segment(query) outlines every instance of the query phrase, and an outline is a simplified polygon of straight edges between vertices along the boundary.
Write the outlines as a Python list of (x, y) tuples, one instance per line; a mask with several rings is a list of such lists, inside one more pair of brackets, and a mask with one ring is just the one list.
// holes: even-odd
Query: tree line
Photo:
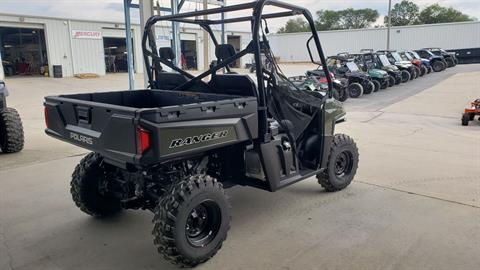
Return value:
[[(477, 19), (457, 10), (451, 7), (444, 7), (438, 4), (433, 4), (421, 9), (418, 5), (411, 1), (403, 0), (399, 3), (396, 3), (392, 9), (391, 14), (391, 22), (392, 26), (400, 26), (456, 22), (473, 21)], [(316, 12), (315, 26), (318, 31), (335, 30), (358, 29), (370, 27), (379, 19), (380, 15), (378, 11), (370, 8), (358, 9), (349, 8), (342, 10), (321, 10)], [(309, 32), (310, 28), (307, 22), (301, 18), (290, 19), (278, 32), (281, 33)], [(387, 15), (384, 18), (384, 26), (388, 26), (389, 19)], [(375, 25), (375, 27), (379, 27), (383, 25)]]

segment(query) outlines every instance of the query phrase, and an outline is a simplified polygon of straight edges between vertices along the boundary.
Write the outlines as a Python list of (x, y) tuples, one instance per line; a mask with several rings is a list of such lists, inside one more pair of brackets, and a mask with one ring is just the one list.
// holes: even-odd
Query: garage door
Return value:
[(102, 32), (103, 37), (109, 37), (120, 38), (124, 38), (126, 37), (125, 30), (123, 29), (116, 29), (104, 28), (103, 27)]

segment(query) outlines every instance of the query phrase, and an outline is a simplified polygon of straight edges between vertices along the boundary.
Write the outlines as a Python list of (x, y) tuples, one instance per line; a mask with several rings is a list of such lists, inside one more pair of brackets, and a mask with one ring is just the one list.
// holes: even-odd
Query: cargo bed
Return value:
[[(45, 98), (45, 112), (47, 124), (46, 133), (51, 136), (102, 154), (108, 162), (124, 167), (128, 164), (145, 166), (154, 164), (175, 158), (180, 155), (200, 153), (209, 149), (258, 138), (257, 98), (253, 97), (245, 97), (226, 95), (158, 90), (137, 90), (128, 91), (51, 96)], [(140, 127), (149, 133), (149, 148), (144, 152), (139, 152), (138, 131)], [(219, 132), (226, 135), (216, 139), (200, 141), (198, 136), (211, 135)], [(194, 143), (175, 144), (172, 148), (172, 143), (183, 139), (198, 140)]]

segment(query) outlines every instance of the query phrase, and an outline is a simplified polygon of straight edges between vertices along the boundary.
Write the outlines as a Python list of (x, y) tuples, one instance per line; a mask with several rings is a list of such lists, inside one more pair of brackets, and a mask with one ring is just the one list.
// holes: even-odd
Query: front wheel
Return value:
[(357, 171), (359, 160), (359, 154), (357, 146), (353, 139), (346, 135), (342, 134), (338, 134), (334, 136), (332, 145), (330, 151), (330, 155), (328, 161), (327, 168), (321, 173), (317, 177), (319, 184), (328, 192), (333, 192), (341, 190), (347, 187), (352, 181)]
[(415, 73), (414, 71), (415, 75), (415, 79), (419, 78), (421, 75), (421, 69), (419, 67), (415, 66), (414, 69), (415, 67)]
[(402, 83), (406, 83), (406, 82), (410, 81), (411, 77), (410, 73), (408, 71), (404, 70), (402, 70), (401, 73)]
[(74, 201), (78, 208), (87, 214), (99, 218), (111, 215), (120, 212), (122, 208), (120, 200), (110, 195), (107, 188), (108, 184), (108, 176), (107, 178), (108, 165), (103, 162), (103, 158), (98, 154), (94, 153), (90, 153), (82, 159), (75, 169), (74, 173), (72, 174), (71, 189), (70, 189), (73, 201)]
[(424, 65), (422, 65), (420, 71), (420, 75), (421, 77), (425, 76), (428, 72), (427, 66), (426, 68)]
[(377, 92), (381, 89), (382, 85), (379, 81), (375, 80), (372, 81), (374, 85), (374, 92)]
[(206, 175), (199, 174), (191, 176), (173, 185), (160, 199), (154, 213), (154, 226), (153, 233), (155, 245), (166, 260), (181, 267), (193, 267), (208, 260), (215, 255), (226, 238), (230, 225), (230, 206), (221, 183)]
[(372, 93), (372, 91), (373, 93), (375, 89), (375, 85), (372, 81), (368, 81), (368, 85), (367, 83), (366, 87), (364, 87), (364, 94), (368, 94), (367, 95)]
[(338, 92), (338, 99), (340, 102), (344, 102), (349, 99), (349, 94), (347, 88), (343, 87), (339, 87), (335, 90)]
[(436, 72), (440, 72), (444, 70), (446, 68), (445, 64), (441, 61), (435, 61), (432, 66), (434, 71)]
[(389, 76), (388, 79), (388, 86), (391, 87), (395, 86), (396, 85), (396, 81), (394, 77), (393, 76)]
[(450, 68), (455, 66), (455, 62), (452, 58), (448, 58), (446, 59), (447, 67)]
[(348, 92), (350, 97), (353, 98), (358, 98), (362, 96), (364, 91), (363, 87), (361, 84), (357, 83), (353, 83), (349, 85), (347, 89)]
[(462, 116), (462, 125), (464, 126), (468, 126), (469, 124), (470, 118), (470, 114), (466, 113), (465, 112)]

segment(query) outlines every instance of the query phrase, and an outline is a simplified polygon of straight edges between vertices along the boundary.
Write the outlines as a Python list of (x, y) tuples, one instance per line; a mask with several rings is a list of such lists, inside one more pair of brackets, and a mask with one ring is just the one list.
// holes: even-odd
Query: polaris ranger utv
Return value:
[[(401, 57), (396, 51), (392, 50), (382, 50), (376, 52), (380, 55), (385, 55), (388, 59), (391, 64), (395, 65), (399, 69), (402, 71), (402, 82), (405, 82), (404, 83), (417, 78), (419, 74), (419, 72), (418, 68), (414, 66), (411, 62), (407, 61), (404, 61)], [(408, 74), (410, 76), (407, 76), (407, 72)]]
[(422, 58), (427, 59), (429, 60), (431, 65), (432, 65), (433, 71), (437, 72), (441, 72), (447, 68), (447, 62), (446, 62), (444, 57), (443, 56), (435, 55), (434, 53), (427, 49), (421, 49), (419, 50), (415, 50), (416, 53)]
[(1, 153), (14, 153), (19, 152), (23, 149), (24, 145), (24, 134), (22, 122), (20, 117), (17, 111), (13, 108), (8, 108), (7, 105), (6, 99), (9, 94), (4, 82), (5, 81), (0, 81), (0, 149)]
[(410, 54), (410, 53), (406, 51), (403, 51), (399, 52), (399, 54), (404, 61), (408, 61), (412, 63), (418, 70), (418, 74), (421, 78), (422, 77), (428, 73), (428, 68), (425, 66), (421, 60), (417, 59)]
[(364, 51), (364, 52), (353, 54), (350, 55), (354, 58), (355, 63), (365, 72), (370, 75), (375, 82), (380, 86), (380, 89), (386, 89), (387, 87), (395, 85), (395, 79), (389, 75), (387, 71), (381, 69), (375, 60), (374, 61), (375, 57), (373, 53)]
[(447, 51), (441, 48), (435, 47), (432, 48), (425, 48), (425, 50), (428, 50), (434, 54), (434, 55), (441, 56), (444, 58), (447, 65), (447, 68), (455, 67), (459, 62), (454, 52), (447, 52)]
[[(300, 90), (283, 75), (277, 65), (267, 39), (269, 19), (303, 15), (310, 25), (312, 37), (307, 44), (312, 62), (327, 67), (312, 16), (308, 9), (274, 0), (260, 0), (253, 2), (219, 8), (171, 15), (151, 17), (146, 24), (142, 45), (150, 89), (143, 90), (51, 96), (45, 98), (46, 133), (53, 137), (92, 151), (80, 163), (74, 171), (71, 183), (71, 194), (76, 205), (84, 212), (95, 217), (103, 217), (114, 214), (124, 209), (145, 209), (154, 212), (153, 229), (154, 243), (165, 258), (176, 265), (190, 267), (207, 261), (220, 249), (230, 227), (230, 206), (224, 189), (237, 185), (248, 186), (274, 192), (300, 181), (315, 177), (324, 189), (331, 192), (342, 190), (350, 184), (356, 174), (359, 154), (355, 142), (346, 135), (334, 133), (336, 124), (345, 121), (345, 111), (340, 102), (332, 98), (332, 82), (327, 68), (323, 69), (329, 85), (326, 96), (317, 92)], [(174, 65), (172, 48), (157, 48), (154, 27), (157, 22), (178, 22), (198, 25), (209, 33), (216, 50), (217, 61), (207, 70), (196, 77)], [(253, 39), (242, 51), (236, 53), (232, 45), (219, 44), (211, 27), (224, 23), (243, 23), (251, 23)], [(234, 74), (228, 66), (241, 58), (255, 55), (256, 83), (247, 75)], [(228, 19), (198, 20), (205, 15), (216, 15), (228, 13)], [(261, 54), (266, 55), (272, 65), (268, 68), (262, 65)], [(266, 6), (283, 9), (275, 13), (263, 13)], [(253, 16), (236, 17), (239, 12), (252, 12)], [(173, 72), (166, 72), (164, 67), (169, 67)], [(226, 69), (226, 74), (217, 74)]]
[[(347, 89), (350, 97), (354, 98), (358, 98), (365, 94), (370, 94), (374, 92), (376, 87), (371, 77), (367, 74), (361, 71), (358, 66), (354, 61), (347, 58), (343, 56), (330, 56), (327, 60), (328, 69), (332, 71), (336, 77), (348, 79), (348, 85)], [(322, 70), (321, 67), (319, 67), (319, 70)]]

